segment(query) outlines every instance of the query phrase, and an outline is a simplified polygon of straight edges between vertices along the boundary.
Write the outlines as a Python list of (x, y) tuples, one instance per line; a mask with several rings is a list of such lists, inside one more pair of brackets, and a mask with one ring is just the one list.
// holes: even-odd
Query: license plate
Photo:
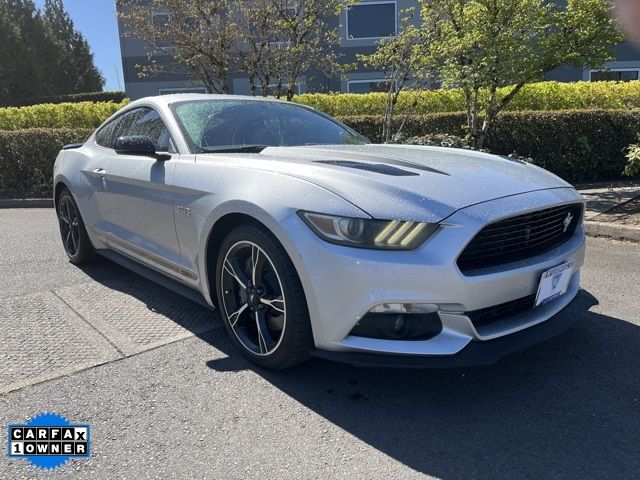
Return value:
[(573, 272), (574, 260), (553, 268), (543, 273), (542, 277), (540, 281), (536, 299), (536, 307), (562, 295), (568, 290), (569, 284)]

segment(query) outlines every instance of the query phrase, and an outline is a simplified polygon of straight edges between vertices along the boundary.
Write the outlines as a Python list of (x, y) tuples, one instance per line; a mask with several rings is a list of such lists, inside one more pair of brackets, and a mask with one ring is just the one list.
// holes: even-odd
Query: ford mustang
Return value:
[(363, 365), (460, 366), (492, 363), (512, 352), (566, 331), (576, 318), (560, 314), (576, 298), (584, 256), (583, 199), (569, 184), (532, 164), (473, 151), (421, 146), (375, 145), (345, 125), (314, 109), (291, 103), (247, 97), (183, 94), (142, 99), (131, 103), (107, 120), (84, 144), (65, 146), (54, 166), (55, 203), (63, 245), (71, 263), (82, 264), (101, 254), (163, 285), (218, 310), (233, 342), (250, 360), (264, 368), (290, 368), (313, 355)]

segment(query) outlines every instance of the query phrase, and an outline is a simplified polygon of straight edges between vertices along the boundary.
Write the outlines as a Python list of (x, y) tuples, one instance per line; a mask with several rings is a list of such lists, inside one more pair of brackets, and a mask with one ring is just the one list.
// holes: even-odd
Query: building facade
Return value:
[[(334, 18), (328, 19), (329, 23), (339, 27), (341, 36), (340, 49), (344, 61), (350, 63), (356, 61), (357, 54), (368, 54), (374, 51), (379, 40), (396, 34), (398, 28), (401, 12), (412, 7), (418, 10), (417, 0), (361, 0), (347, 11)], [(176, 73), (164, 73), (150, 77), (140, 77), (137, 65), (148, 64), (147, 51), (144, 41), (127, 36), (124, 25), (119, 21), (120, 40), (126, 95), (133, 99), (162, 94), (185, 92), (206, 92), (205, 88), (190, 76)], [(602, 70), (592, 70), (567, 66), (550, 72), (545, 79), (570, 82), (576, 81), (618, 80), (623, 81), (640, 80), (640, 49), (628, 42), (617, 47), (615, 60), (607, 63)], [(361, 68), (348, 73), (342, 78), (329, 78), (319, 73), (311, 73), (300, 79), (298, 86), (299, 93), (310, 92), (333, 92), (366, 93), (384, 88), (384, 73)], [(237, 74), (231, 78), (232, 94), (249, 94), (249, 84), (247, 78)], [(155, 16), (162, 17), (161, 13), (150, 13), (149, 21), (154, 21)], [(160, 63), (171, 61), (170, 57), (155, 59)]]

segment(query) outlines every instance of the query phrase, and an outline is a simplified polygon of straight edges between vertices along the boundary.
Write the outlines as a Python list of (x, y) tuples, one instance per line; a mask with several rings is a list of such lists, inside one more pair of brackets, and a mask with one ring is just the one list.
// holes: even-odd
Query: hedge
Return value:
[(95, 129), (111, 115), (129, 102), (125, 100), (119, 103), (109, 102), (94, 103), (90, 102), (35, 105), (26, 107), (10, 107), (0, 108), (0, 130), (14, 130), (32, 128), (86, 128)]
[[(526, 86), (507, 108), (511, 111), (540, 110), (545, 111), (569, 109), (604, 109), (608, 110), (640, 108), (640, 82), (584, 82), (572, 83), (543, 82)], [(125, 99), (118, 103), (110, 102), (86, 102), (36, 105), (18, 108), (14, 107), (0, 108), (0, 130), (10, 130), (39, 127), (46, 128), (95, 128), (114, 112), (129, 101)], [(306, 94), (295, 97), (294, 101), (314, 107), (334, 116), (361, 115), (382, 115), (384, 111), (385, 94), (381, 93), (361, 94)], [(410, 109), (413, 115), (429, 115), (435, 113), (448, 113), (464, 111), (463, 92), (454, 89), (417, 92), (405, 92), (400, 98), (398, 113), (406, 111), (418, 96), (417, 107)]]
[[(506, 108), (511, 111), (532, 110), (601, 109), (629, 109), (640, 108), (640, 82), (578, 82), (574, 83), (554, 82), (541, 82), (525, 86), (522, 90)], [(386, 93), (371, 93), (369, 94), (306, 94), (294, 97), (294, 101), (311, 106), (334, 116), (359, 115), (383, 115), (385, 110)], [(413, 114), (418, 115), (465, 111), (464, 94), (458, 89), (447, 90), (407, 91), (401, 94), (397, 111), (401, 113), (409, 111)]]
[(56, 157), (63, 145), (71, 143), (82, 142), (91, 135), (92, 130), (74, 129), (29, 129), (17, 131), (0, 131), (0, 197), (49, 197), (52, 193), (52, 168)]
[[(494, 153), (506, 155), (514, 153), (526, 157), (532, 158), (534, 163), (555, 173), (572, 183), (619, 179), (626, 163), (624, 149), (629, 145), (637, 142), (637, 134), (640, 130), (640, 111), (600, 110), (586, 111), (532, 112), (506, 112), (497, 118), (487, 148)], [(92, 129), (29, 129), (14, 131), (0, 131), (0, 196), (38, 196), (51, 194), (52, 163), (63, 144), (83, 141), (92, 133)], [(431, 133), (444, 133), (460, 136), (464, 135), (464, 115), (459, 113), (409, 117), (402, 132), (406, 136), (421, 136)], [(342, 117), (342, 120), (374, 141), (379, 141), (382, 128), (382, 118), (378, 116)]]
[(68, 94), (51, 96), (35, 97), (19, 101), (9, 105), (1, 105), (4, 106), (14, 106), (18, 107), (23, 106), (29, 106), (41, 104), (79, 103), (80, 102), (112, 102), (119, 103), (126, 99), (126, 93), (122, 91), (106, 91), (104, 92), (95, 92)]
[[(626, 164), (625, 148), (636, 142), (640, 131), (640, 111), (612, 110), (569, 110), (548, 112), (540, 111), (505, 112), (496, 119), (486, 147), (491, 152), (502, 155), (515, 154), (532, 159), (535, 164), (547, 169), (572, 183), (619, 179)], [(410, 116), (402, 131), (405, 137), (421, 136), (430, 133), (445, 133), (464, 137), (465, 115), (460, 113)], [(380, 141), (382, 126), (382, 118), (378, 116), (351, 116), (340, 119), (376, 143)]]

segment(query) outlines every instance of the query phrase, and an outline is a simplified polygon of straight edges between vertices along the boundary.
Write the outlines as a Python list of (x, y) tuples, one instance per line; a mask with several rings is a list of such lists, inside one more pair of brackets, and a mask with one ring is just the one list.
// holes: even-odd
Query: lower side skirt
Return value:
[(201, 293), (163, 274), (141, 264), (115, 251), (106, 249), (98, 249), (97, 253), (131, 271), (184, 297), (210, 309), (215, 310), (215, 308), (209, 305)]

